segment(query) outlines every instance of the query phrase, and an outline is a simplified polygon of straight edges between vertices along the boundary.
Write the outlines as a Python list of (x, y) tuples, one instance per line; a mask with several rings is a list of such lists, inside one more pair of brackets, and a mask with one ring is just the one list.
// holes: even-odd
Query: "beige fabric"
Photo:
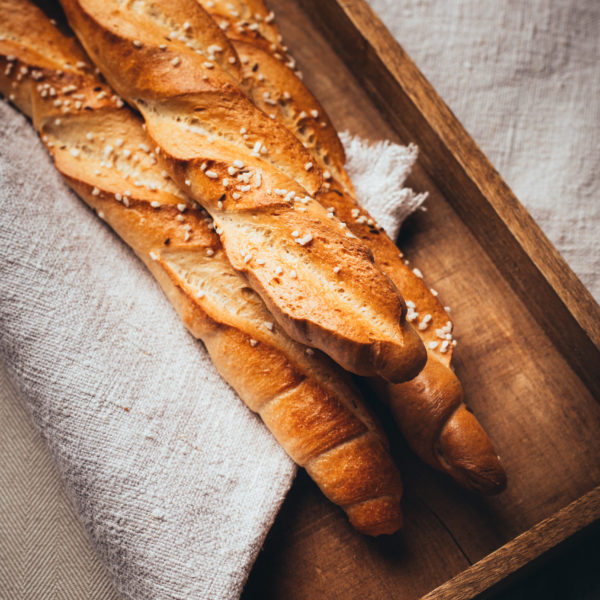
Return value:
[(597, 0), (401, 0), (368, 0), (372, 6), (461, 122), (591, 293), (600, 301), (600, 202), (598, 196), (600, 181), (600, 4)]
[(75, 600), (119, 600), (108, 575), (98, 560), (61, 482), (56, 468), (42, 439), (31, 423), (19, 393), (9, 379), (4, 365), (0, 361), (0, 599), (5, 600), (39, 600), (47, 598)]

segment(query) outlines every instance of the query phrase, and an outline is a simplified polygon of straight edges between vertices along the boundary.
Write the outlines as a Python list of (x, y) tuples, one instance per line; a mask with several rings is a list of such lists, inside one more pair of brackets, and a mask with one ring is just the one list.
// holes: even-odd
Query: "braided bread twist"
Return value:
[(227, 22), (224, 31), (231, 40), (241, 60), (243, 87), (256, 105), (292, 132), (312, 154), (314, 162), (320, 165), (325, 175), (325, 183), (316, 196), (323, 206), (329, 207), (348, 228), (371, 249), (377, 263), (396, 285), (408, 304), (408, 319), (417, 325), (416, 330), (427, 347), (428, 361), (422, 372), (413, 380), (398, 384), (373, 381), (382, 398), (387, 400), (402, 433), (413, 450), (428, 464), (447, 473), (469, 490), (489, 494), (501, 492), (506, 487), (506, 474), (489, 438), (474, 415), (467, 410), (461, 384), (449, 366), (456, 341), (452, 337), (453, 323), (434, 291), (426, 286), (420, 271), (409, 266), (394, 243), (358, 203), (354, 190), (344, 167), (345, 159), (344, 149), (328, 116), (317, 100), (292, 70), (296, 64), (281, 48), (281, 36), (274, 22), (274, 14), (268, 12), (261, 0), (198, 0), (219, 23)]
[(160, 148), (165, 164), (174, 181), (211, 214), (230, 262), (258, 293), (280, 325), (294, 339), (323, 350), (348, 370), (361, 375), (378, 375), (395, 382), (413, 378), (425, 364), (425, 349), (413, 329), (405, 321), (405, 304), (391, 280), (375, 265), (370, 250), (314, 199), (323, 175), (307, 149), (288, 131), (255, 107), (238, 86), (240, 65), (235, 52), (218, 26), (195, 0), (162, 0), (127, 2), (123, 0), (63, 0), (63, 6), (71, 24), (89, 54), (116, 91), (141, 111), (150, 137)]
[(157, 154), (140, 120), (110, 88), (95, 78), (87, 58), (74, 42), (64, 37), (35, 6), (24, 0), (0, 0), (0, 91), (30, 117), (67, 183), (132, 247), (158, 281), (192, 334), (204, 342), (216, 367), (251, 409), (258, 413), (278, 441), (297, 463), (304, 466), (328, 498), (343, 507), (357, 530), (373, 535), (395, 532), (402, 524), (400, 507), (401, 479), (388, 453), (384, 436), (344, 372), (325, 356), (293, 341), (276, 325), (264, 304), (229, 264), (209, 216), (172, 182), (164, 170), (162, 155)]

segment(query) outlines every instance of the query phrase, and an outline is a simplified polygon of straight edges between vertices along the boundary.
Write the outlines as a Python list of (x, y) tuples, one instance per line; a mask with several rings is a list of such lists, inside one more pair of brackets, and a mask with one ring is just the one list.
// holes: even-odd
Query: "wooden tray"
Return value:
[[(488, 431), (504, 461), (510, 479), (507, 491), (495, 498), (479, 498), (464, 491), (416, 459), (389, 425), (394, 455), (403, 471), (405, 528), (401, 534), (374, 540), (353, 532), (342, 512), (326, 501), (304, 472), (296, 480), (246, 586), (244, 598), (322, 599), (436, 598), (468, 599), (490, 588), (600, 517), (600, 406), (595, 399), (600, 397), (600, 309), (451, 112), (363, 0), (270, 0), (286, 41), (311, 87), (339, 128), (369, 138), (418, 143), (422, 154), (410, 183), (414, 189), (429, 191), (428, 211), (416, 214), (404, 228), (398, 243), (452, 310), (458, 343), (453, 364), (465, 388), (467, 401)], [(392, 417), (381, 409), (380, 417), (388, 424)]]

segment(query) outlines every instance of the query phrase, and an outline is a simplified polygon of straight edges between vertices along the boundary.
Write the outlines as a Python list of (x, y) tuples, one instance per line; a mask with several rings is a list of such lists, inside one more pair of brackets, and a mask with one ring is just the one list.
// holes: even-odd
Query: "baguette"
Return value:
[(276, 324), (262, 301), (230, 265), (210, 217), (164, 173), (161, 155), (155, 152), (141, 120), (93, 72), (89, 62), (76, 43), (62, 35), (38, 8), (24, 0), (0, 0), (0, 91), (31, 118), (58, 169), (76, 193), (130, 245), (157, 280), (192, 334), (203, 341), (216, 367), (252, 411), (257, 412), (287, 453), (309, 473), (327, 497), (342, 507), (357, 530), (372, 535), (392, 533), (401, 527), (400, 499), (402, 490), (400, 477), (388, 453), (385, 438), (346, 374), (324, 355), (290, 339)]
[[(254, 103), (293, 133), (313, 155), (313, 160), (321, 166), (325, 175), (325, 183), (316, 197), (325, 207), (329, 207), (348, 228), (372, 250), (376, 262), (395, 284), (408, 303), (408, 319), (417, 325), (417, 330), (427, 349), (428, 359), (424, 370), (413, 380), (398, 384), (373, 380), (380, 396), (388, 402), (397, 424), (412, 449), (429, 465), (448, 474), (466, 488), (479, 493), (490, 494), (501, 492), (506, 487), (506, 476), (500, 460), (487, 435), (474, 415), (466, 409), (462, 387), (450, 366), (455, 341), (452, 336), (453, 324), (434, 291), (427, 287), (419, 270), (410, 268), (395, 244), (358, 203), (352, 184), (344, 168), (345, 158), (344, 149), (328, 116), (316, 99), (291, 69), (296, 66), (272, 41), (282, 42), (272, 13), (268, 13), (261, 0), (236, 0), (234, 4), (227, 0), (199, 0), (218, 22), (233, 14), (241, 16), (224, 28), (241, 60), (243, 86)], [(268, 25), (264, 21), (264, 14), (270, 15)]]
[[(395, 383), (413, 378), (425, 364), (426, 354), (422, 342), (405, 320), (405, 305), (396, 287), (374, 262), (370, 250), (314, 199), (322, 183), (321, 169), (313, 162), (309, 151), (288, 131), (255, 107), (239, 88), (240, 62), (220, 28), (195, 0), (159, 0), (129, 4), (114, 0), (63, 0), (63, 6), (72, 27), (88, 53), (115, 90), (141, 112), (153, 143), (159, 147), (166, 168), (176, 183), (211, 214), (230, 263), (259, 295), (280, 325), (295, 340), (320, 349), (345, 368), (360, 375), (378, 375)], [(347, 274), (341, 285), (338, 269)]]

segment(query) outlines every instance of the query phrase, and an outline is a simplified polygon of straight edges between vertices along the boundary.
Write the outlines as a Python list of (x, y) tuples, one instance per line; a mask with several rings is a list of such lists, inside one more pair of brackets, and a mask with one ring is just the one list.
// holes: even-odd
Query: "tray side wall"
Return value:
[(568, 362), (596, 398), (600, 398), (600, 307), (546, 237), (472, 139), (409, 57), (363, 0), (297, 0), (367, 92), (374, 103), (403, 140), (415, 142), (422, 150), (420, 160), (427, 172), (494, 262), (497, 267)]

